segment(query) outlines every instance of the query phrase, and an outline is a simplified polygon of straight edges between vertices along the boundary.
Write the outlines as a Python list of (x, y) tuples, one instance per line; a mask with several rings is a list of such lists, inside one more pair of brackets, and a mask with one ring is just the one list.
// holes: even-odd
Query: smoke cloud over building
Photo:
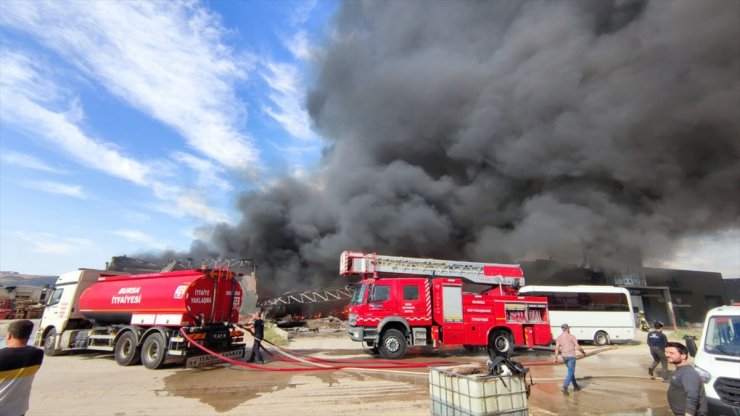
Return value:
[(585, 251), (607, 260), (638, 252), (646, 259), (668, 255), (678, 238), (740, 226), (740, 188), (740, 3), (729, 1), (679, 2), (482, 2), (360, 1), (342, 3), (328, 42), (317, 62), (317, 78), (306, 99), (315, 126), (329, 142), (319, 170), (307, 182), (285, 177), (269, 189), (244, 194), (239, 203), (244, 217), (238, 225), (218, 225), (211, 242), (195, 242), (194, 251), (209, 251), (225, 257), (248, 257), (257, 260), (259, 281), (280, 292), (334, 281), (340, 252), (349, 248), (388, 254), (502, 262), (551, 257), (579, 263)]

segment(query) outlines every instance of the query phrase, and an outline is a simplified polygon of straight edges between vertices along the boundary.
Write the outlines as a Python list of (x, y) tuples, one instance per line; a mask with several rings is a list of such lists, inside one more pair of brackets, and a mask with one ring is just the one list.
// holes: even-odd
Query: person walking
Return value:
[(0, 349), (0, 415), (13, 416), (23, 416), (29, 408), (30, 391), (33, 380), (42, 363), (44, 355), (43, 350), (27, 345), (35, 324), (29, 320), (16, 320), (9, 325), (7, 331), (6, 348)]
[(667, 393), (667, 399), (672, 411), (674, 415), (687, 416), (708, 416), (708, 405), (703, 383), (699, 375), (688, 362), (688, 348), (679, 342), (668, 342), (665, 349), (665, 354), (669, 362), (675, 365), (676, 369), (670, 380), (670, 384)]
[(665, 349), (668, 342), (666, 335), (662, 332), (663, 324), (657, 320), (654, 324), (654, 330), (649, 332), (647, 336), (647, 342), (653, 361), (652, 365), (648, 369), (649, 374), (654, 380), (654, 371), (657, 367), (658, 363), (660, 363), (662, 367), (662, 373), (663, 381), (667, 383), (669, 378), (666, 354), (665, 353)]
[(255, 362), (255, 357), (258, 362), (265, 364), (260, 351), (261, 346), (261, 342), (264, 338), (264, 312), (259, 312), (255, 320), (251, 324), (247, 325), (247, 328), (253, 331), (254, 340), (250, 357), (247, 361), (249, 363)]
[(569, 395), (568, 387), (572, 382), (575, 392), (580, 391), (581, 389), (576, 380), (575, 374), (576, 358), (576, 350), (579, 350), (585, 358), (586, 354), (582, 347), (578, 343), (577, 338), (570, 333), (569, 325), (565, 323), (561, 325), (562, 333), (556, 340), (556, 344), (555, 348), (556, 354), (555, 359), (555, 363), (558, 363), (558, 356), (562, 355), (563, 359), (568, 371), (567, 375), (561, 390), (564, 395)]

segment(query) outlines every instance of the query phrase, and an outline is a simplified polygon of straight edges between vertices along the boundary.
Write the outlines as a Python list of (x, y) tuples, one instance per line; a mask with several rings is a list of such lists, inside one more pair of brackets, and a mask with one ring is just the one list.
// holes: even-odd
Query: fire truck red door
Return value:
[(399, 299), (400, 313), (412, 326), (427, 325), (431, 324), (431, 297), (425, 284), (426, 280), (418, 279), (407, 279), (399, 280)]
[(394, 302), (391, 293), (391, 282), (387, 282), (380, 283), (376, 282), (371, 288), (368, 298), (368, 318), (374, 318), (378, 320), (378, 322), (387, 316), (394, 313)]

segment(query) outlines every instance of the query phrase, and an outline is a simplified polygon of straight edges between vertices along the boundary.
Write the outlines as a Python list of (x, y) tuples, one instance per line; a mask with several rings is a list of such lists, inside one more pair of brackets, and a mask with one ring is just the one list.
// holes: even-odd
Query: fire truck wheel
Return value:
[(603, 331), (599, 331), (595, 334), (594, 338), (594, 342), (596, 345), (603, 346), (609, 344), (609, 338), (607, 333)]
[(141, 360), (144, 366), (149, 369), (157, 369), (162, 366), (166, 357), (165, 344), (163, 337), (160, 333), (153, 333), (147, 337), (143, 344), (141, 352)]
[(404, 355), (406, 346), (406, 338), (399, 330), (393, 329), (389, 329), (383, 333), (382, 340), (379, 346), (380, 355), (384, 358), (389, 359), (399, 359)]
[(513, 341), (510, 334), (506, 330), (498, 329), (492, 333), (489, 343), (488, 350), (489, 348), (489, 354), (493, 352), (493, 355), (509, 355), (513, 349)]
[(118, 364), (122, 366), (128, 366), (138, 364), (140, 361), (140, 351), (137, 347), (136, 336), (131, 332), (126, 332), (117, 340), (115, 347), (115, 359)]
[(57, 337), (57, 333), (55, 328), (51, 328), (47, 333), (44, 339), (44, 351), (45, 355), (49, 356), (53, 356), (58, 355), (58, 351), (55, 348), (56, 341)]

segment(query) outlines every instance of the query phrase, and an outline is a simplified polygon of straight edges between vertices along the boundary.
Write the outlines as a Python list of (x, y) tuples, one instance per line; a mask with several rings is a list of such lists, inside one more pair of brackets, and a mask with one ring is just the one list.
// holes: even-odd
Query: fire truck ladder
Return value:
[(524, 279), (522, 271), (518, 264), (506, 264), (470, 262), (380, 255), (355, 251), (344, 251), (340, 259), (340, 274), (345, 276), (350, 275), (360, 275), (371, 274), (376, 276), (379, 274), (428, 276), (461, 278), (473, 283), (497, 285), (524, 286)]

